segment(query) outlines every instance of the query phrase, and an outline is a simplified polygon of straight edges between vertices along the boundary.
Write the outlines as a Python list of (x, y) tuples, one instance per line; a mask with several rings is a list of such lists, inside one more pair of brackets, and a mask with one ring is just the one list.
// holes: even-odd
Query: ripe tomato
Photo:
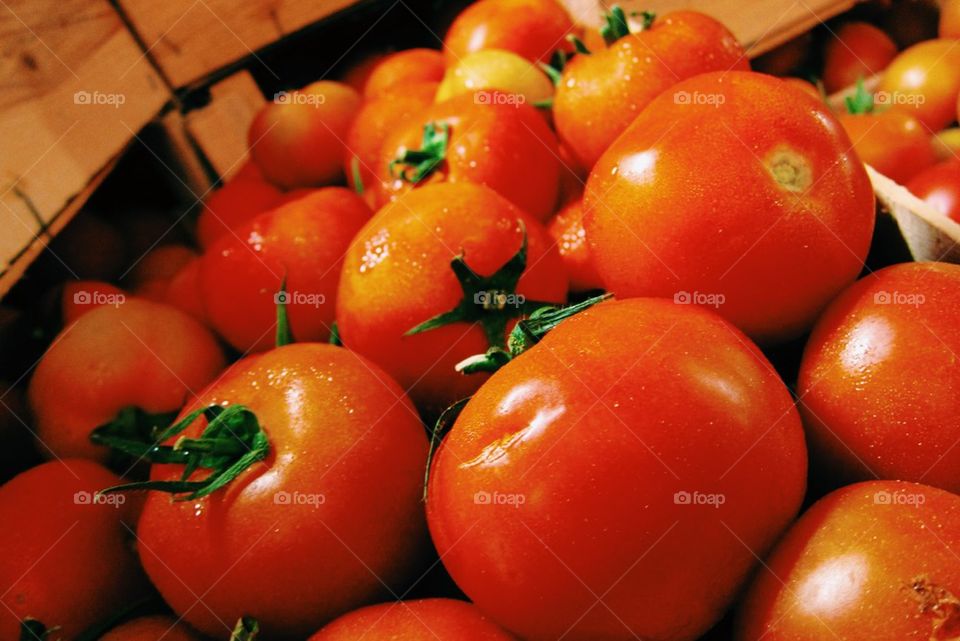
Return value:
[(204, 324), (208, 324), (205, 305), (201, 295), (200, 284), (201, 257), (196, 257), (180, 269), (170, 280), (166, 288), (163, 301), (187, 313)]
[(197, 222), (197, 240), (201, 247), (207, 248), (218, 238), (227, 232), (236, 228), (255, 216), (279, 204), (284, 195), (281, 191), (261, 178), (242, 178), (238, 176), (210, 194), (205, 200)]
[(105, 304), (84, 314), (59, 334), (38, 364), (30, 383), (28, 394), (42, 453), (57, 457), (80, 457), (106, 461), (108, 451), (91, 443), (89, 436), (93, 429), (115, 419), (122, 409), (136, 407), (150, 414), (175, 412), (187, 401), (192, 393), (210, 382), (224, 368), (224, 357), (216, 340), (206, 328), (188, 315), (173, 307), (137, 298), (130, 298), (119, 304)]
[(582, 202), (576, 199), (564, 206), (551, 221), (548, 227), (548, 231), (553, 239), (564, 262), (570, 281), (570, 291), (579, 292), (602, 289), (602, 283), (592, 263), (582, 220)]
[[(258, 619), (265, 638), (304, 638), (335, 617), (383, 596), (387, 589), (398, 589), (420, 562), (426, 540), (421, 495), (427, 443), (423, 427), (403, 391), (379, 368), (347, 350), (329, 345), (301, 343), (289, 345), (238, 361), (183, 412), (214, 405), (242, 404), (254, 413), (270, 440), (270, 455), (247, 469), (228, 486), (197, 500), (172, 501), (166, 494), (149, 493), (138, 528), (141, 562), (155, 586), (178, 615), (207, 635), (224, 637), (223, 625), (246, 615)], [(152, 480), (176, 480), (184, 470), (180, 465), (153, 465)], [(206, 422), (201, 416), (184, 434), (196, 438)]]
[(840, 27), (826, 45), (824, 55), (824, 69), (822, 79), (827, 93), (833, 93), (854, 85), (859, 79), (869, 77), (885, 69), (897, 55), (897, 46), (887, 34), (873, 25), (863, 22), (848, 22)]
[(803, 415), (813, 453), (822, 461), (822, 469), (843, 481), (880, 477), (928, 483), (956, 492), (960, 491), (960, 451), (952, 447), (960, 437), (960, 371), (957, 367), (957, 355), (960, 351), (960, 329), (955, 316), (960, 306), (960, 267), (944, 263), (907, 263), (886, 268), (862, 279), (836, 299), (818, 322), (805, 350), (798, 385)]
[(122, 289), (109, 283), (91, 280), (77, 280), (64, 283), (61, 295), (61, 312), (62, 322), (64, 326), (68, 325), (84, 314), (102, 305), (121, 305), (128, 295)]
[(419, 641), (427, 639), (438, 641), (514, 641), (513, 637), (488, 620), (473, 604), (451, 599), (436, 598), (387, 603), (366, 607), (347, 614), (334, 621), (312, 636), (308, 641), (354, 641), (361, 638), (370, 641)]
[(211, 325), (235, 348), (243, 352), (264, 350), (273, 347), (277, 297), (285, 276), (288, 317), (293, 336), (300, 341), (324, 341), (328, 339), (334, 316), (336, 289), (345, 250), (353, 237), (371, 215), (370, 209), (356, 194), (342, 187), (330, 187), (258, 216), (237, 231), (237, 236), (223, 237), (209, 249), (200, 261), (200, 283), (202, 296)]
[(102, 636), (98, 641), (201, 641), (200, 636), (188, 627), (170, 616), (156, 615), (137, 618), (124, 623), (114, 628)]
[(574, 25), (566, 10), (556, 0), (482, 0), (468, 6), (455, 20), (448, 31), (444, 40), (444, 51), (450, 62), (456, 62), (470, 53), (485, 49), (501, 49), (514, 52), (533, 62), (548, 62), (556, 49), (568, 49), (565, 37), (574, 30)]
[[(379, 179), (379, 205), (383, 204), (416, 187), (439, 182), (467, 182), (486, 185), (543, 222), (553, 213), (557, 200), (560, 170), (557, 141), (542, 115), (512, 94), (485, 90), (475, 94), (464, 94), (435, 105), (419, 118), (410, 120), (385, 140), (376, 169)], [(432, 141), (425, 144), (427, 128), (433, 132)], [(410, 163), (396, 163), (406, 155)], [(427, 157), (421, 161), (421, 150)]]
[(960, 160), (952, 159), (938, 164), (915, 176), (907, 186), (910, 191), (944, 215), (960, 223)]
[(367, 80), (374, 69), (388, 54), (379, 52), (365, 54), (358, 59), (352, 62), (342, 75), (340, 81), (354, 89), (358, 94), (362, 95), (364, 91)]
[(945, 39), (960, 39), (960, 1), (956, 0), (944, 0), (940, 4), (939, 37)]
[(0, 605), (0, 639), (18, 639), (21, 620), (34, 618), (49, 627), (59, 626), (58, 635), (64, 639), (74, 639), (84, 630), (146, 594), (146, 582), (127, 539), (132, 531), (125, 523), (133, 522), (135, 503), (123, 497), (105, 497), (95, 501), (94, 494), (100, 489), (120, 481), (113, 473), (91, 461), (67, 459), (42, 464), (18, 475), (0, 487), (0, 520), (8, 526), (0, 529)]
[(755, 561), (794, 517), (804, 494), (806, 459), (802, 430), (790, 394), (758, 349), (743, 335), (712, 312), (659, 299), (634, 299), (600, 304), (563, 322), (538, 344), (493, 375), (465, 407), (438, 451), (429, 479), (428, 522), (436, 547), (452, 577), (479, 608), (528, 641), (650, 638), (679, 641), (696, 639), (721, 617)]
[(197, 257), (196, 252), (188, 246), (181, 244), (163, 244), (152, 249), (141, 257), (129, 270), (124, 279), (128, 286), (136, 293), (141, 289), (148, 286), (155, 281), (162, 281), (165, 285), (188, 263)]
[(446, 66), (443, 54), (439, 51), (423, 48), (415, 48), (397, 52), (384, 57), (373, 66), (364, 84), (363, 95), (368, 99), (395, 93), (406, 94), (406, 87), (411, 84), (434, 83), (440, 82), (444, 75)]
[[(594, 263), (607, 288), (618, 296), (678, 296), (705, 302), (758, 341), (774, 342), (797, 336), (811, 325), (824, 305), (859, 274), (870, 243), (875, 216), (873, 189), (844, 132), (826, 105), (772, 77), (750, 72), (717, 72), (684, 81), (652, 102), (595, 166), (586, 185), (584, 224)], [(677, 96), (690, 96), (678, 104)]]
[[(953, 127), (937, 133), (932, 140), (936, 156), (940, 160), (947, 160), (955, 158), (960, 158), (960, 127)], [(960, 103), (957, 107), (960, 108)]]
[(360, 107), (361, 97), (347, 85), (331, 81), (318, 81), (300, 90), (280, 93), (258, 113), (251, 125), (248, 135), (251, 157), (269, 181), (282, 188), (322, 186), (331, 184), (342, 178), (343, 140), (354, 116)]
[(927, 639), (954, 639), (958, 623), (957, 596), (960, 592), (960, 566), (954, 551), (960, 543), (960, 497), (928, 486), (889, 481), (876, 481), (847, 486), (820, 500), (788, 531), (754, 581), (739, 612), (737, 641), (795, 641), (831, 638), (839, 641)]
[(749, 64), (742, 48), (731, 33), (721, 23), (706, 15), (690, 11), (677, 11), (656, 19), (649, 29), (620, 38), (606, 49), (575, 57), (565, 68), (556, 91), (553, 113), (560, 138), (572, 149), (584, 167), (591, 168), (600, 156), (656, 96), (679, 81), (707, 71), (737, 69), (748, 70)]
[(787, 77), (782, 80), (788, 84), (803, 91), (812, 97), (818, 100), (822, 100), (823, 96), (819, 88), (811, 82), (800, 78), (791, 77)]
[(917, 173), (933, 165), (937, 161), (930, 133), (916, 118), (902, 111), (891, 111), (857, 114), (842, 114), (837, 117), (853, 144), (856, 154), (862, 161), (886, 176), (901, 184), (905, 183)]
[[(484, 329), (497, 319), (505, 324), (528, 301), (564, 302), (567, 294), (567, 280), (559, 254), (544, 228), (537, 221), (494, 192), (482, 186), (462, 183), (430, 185), (410, 192), (381, 210), (352, 240), (345, 259), (338, 294), (336, 315), (341, 338), (346, 346), (380, 364), (405, 388), (422, 411), (435, 414), (474, 391), (483, 380), (483, 375), (462, 376), (454, 372), (455, 365), (467, 357), (485, 352), (492, 341)], [(498, 311), (478, 298), (469, 301), (450, 264), (459, 255), (475, 273), (485, 277), (499, 271), (519, 250), (525, 232), (528, 242), (526, 268), (514, 290), (503, 292), (508, 298), (505, 310)], [(457, 322), (414, 335), (407, 335), (408, 330), (462, 303), (485, 314), (485, 322)]]
[(921, 42), (900, 53), (888, 67), (882, 77), (877, 97), (880, 104), (889, 104), (892, 109), (911, 114), (932, 132), (942, 129), (956, 119), (957, 101), (960, 94), (960, 75), (956, 71), (960, 66), (960, 48), (953, 39), (937, 39)]
[(478, 90), (498, 89), (516, 96), (533, 105), (551, 99), (554, 93), (554, 85), (547, 75), (528, 60), (510, 51), (494, 49), (486, 49), (468, 54), (450, 66), (442, 80), (437, 93), (437, 101), (443, 101), (458, 95), (469, 93), (479, 99)]

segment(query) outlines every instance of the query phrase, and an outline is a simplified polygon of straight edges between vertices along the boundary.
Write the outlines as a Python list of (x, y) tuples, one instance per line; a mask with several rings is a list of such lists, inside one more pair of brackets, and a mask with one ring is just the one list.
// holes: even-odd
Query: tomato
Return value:
[(114, 628), (102, 636), (99, 641), (201, 641), (200, 636), (185, 625), (170, 616), (155, 615), (138, 618), (128, 621)]
[(823, 100), (824, 97), (819, 88), (811, 82), (800, 78), (791, 77), (787, 77), (782, 80), (788, 84), (803, 91), (812, 97), (818, 100)]
[(361, 97), (347, 85), (331, 81), (318, 81), (300, 90), (280, 93), (257, 114), (248, 131), (248, 141), (252, 158), (269, 181), (284, 189), (329, 185), (342, 178), (343, 140), (354, 116), (360, 107)]
[(553, 112), (559, 136), (574, 152), (584, 167), (591, 168), (600, 156), (656, 96), (683, 79), (713, 70), (749, 69), (749, 63), (742, 48), (731, 33), (720, 23), (706, 15), (690, 11), (679, 11), (657, 18), (649, 29), (620, 38), (607, 49), (576, 57), (565, 67), (556, 91)]
[(960, 74), (955, 72), (960, 66), (960, 49), (954, 40), (939, 39), (919, 43), (900, 53), (887, 68), (880, 82), (877, 98), (879, 104), (889, 104), (892, 109), (911, 114), (933, 133), (942, 129), (957, 118), (957, 101), (960, 94)]
[(801, 641), (830, 638), (838, 641), (928, 639), (954, 639), (958, 622), (957, 596), (960, 592), (960, 566), (954, 551), (960, 543), (960, 497), (928, 486), (892, 481), (874, 481), (845, 487), (818, 501), (786, 534), (752, 584), (739, 613), (738, 641)]
[[(485, 330), (516, 317), (526, 301), (564, 302), (567, 292), (567, 280), (560, 256), (545, 229), (533, 218), (487, 188), (478, 185), (442, 183), (416, 189), (383, 208), (354, 238), (347, 251), (338, 293), (336, 318), (344, 345), (381, 365), (406, 389), (422, 412), (436, 413), (475, 390), (483, 380), (483, 375), (463, 376), (453, 371), (456, 364), (470, 356), (485, 352), (494, 339)], [(523, 243), (524, 232), (528, 241), (526, 267), (515, 288), (509, 291), (477, 292), (471, 302), (451, 267), (451, 260), (460, 255), (471, 270), (482, 276), (494, 275), (515, 255)], [(456, 322), (411, 336), (408, 330), (463, 303), (472, 309), (476, 302), (477, 322)], [(480, 299), (501, 293), (508, 297), (502, 313)]]
[(182, 244), (167, 244), (155, 247), (141, 257), (129, 270), (124, 279), (135, 292), (153, 281), (162, 281), (166, 284), (188, 263), (197, 257), (196, 251)]
[(458, 600), (436, 598), (388, 603), (365, 607), (345, 615), (334, 621), (312, 636), (308, 641), (354, 641), (361, 638), (370, 641), (419, 641), (427, 639), (438, 641), (513, 641), (513, 637), (488, 620), (474, 605)]
[(813, 453), (817, 456), (824, 471), (838, 480), (888, 478), (927, 483), (956, 492), (960, 490), (960, 452), (952, 446), (960, 437), (960, 372), (955, 365), (960, 348), (960, 326), (956, 321), (956, 310), (960, 308), (960, 267), (944, 263), (910, 263), (888, 267), (862, 279), (835, 300), (817, 323), (805, 350), (798, 384), (801, 406)]
[(954, 127), (937, 133), (932, 140), (936, 157), (940, 160), (948, 160), (954, 158), (960, 158), (960, 127)]
[(473, 52), (486, 49), (501, 49), (514, 52), (533, 62), (548, 62), (556, 49), (568, 49), (565, 37), (574, 31), (574, 24), (564, 7), (554, 0), (481, 0), (468, 6), (454, 21), (444, 38), (444, 51), (450, 62), (456, 62)]
[(406, 92), (406, 87), (412, 84), (439, 82), (444, 75), (446, 67), (444, 56), (440, 51), (423, 48), (415, 48), (397, 52), (384, 57), (373, 66), (364, 85), (363, 94), (367, 99), (395, 93), (402, 94)]
[(563, 207), (551, 221), (548, 227), (548, 231), (556, 244), (559, 252), (564, 261), (569, 278), (571, 291), (580, 292), (602, 289), (602, 283), (591, 261), (590, 254), (582, 221), (582, 202), (576, 199)]
[(283, 197), (281, 191), (261, 178), (242, 178), (238, 176), (210, 194), (204, 201), (203, 206), (197, 221), (197, 240), (201, 247), (209, 247), (216, 239), (246, 222), (260, 213), (277, 206)]
[[(138, 528), (140, 557), (149, 577), (174, 611), (206, 635), (224, 637), (224, 625), (246, 614), (258, 620), (265, 638), (304, 638), (336, 616), (384, 596), (387, 589), (397, 589), (419, 565), (426, 538), (421, 496), (427, 443), (422, 424), (402, 390), (379, 368), (347, 350), (329, 345), (300, 342), (246, 358), (233, 365), (184, 411), (208, 406), (241, 404), (253, 411), (271, 443), (268, 458), (247, 469), (227, 487), (197, 500), (172, 501), (168, 495), (149, 493)], [(150, 473), (153, 480), (180, 478), (182, 465), (155, 465)], [(196, 437), (205, 422), (201, 417), (184, 434)]]
[(940, 3), (939, 38), (945, 38), (960, 39), (960, 1), (956, 0), (944, 0)]
[(722, 615), (756, 560), (795, 516), (805, 491), (806, 457), (801, 426), (789, 392), (757, 348), (721, 318), (706, 310), (661, 299), (633, 299), (599, 304), (563, 322), (536, 345), (494, 374), (468, 402), (438, 451), (430, 474), (427, 513), (431, 535), (451, 576), (477, 606), (496, 621), (528, 641), (650, 638), (676, 641), (697, 639)]
[(120, 288), (106, 282), (87, 280), (68, 281), (64, 284), (61, 295), (61, 315), (64, 326), (68, 325), (87, 312), (102, 305), (120, 305), (126, 300), (127, 294)]
[(594, 264), (607, 288), (618, 296), (653, 296), (676, 297), (707, 304), (758, 341), (775, 342), (797, 336), (811, 325), (823, 307), (859, 274), (871, 240), (875, 214), (873, 192), (865, 170), (852, 151), (849, 140), (826, 105), (772, 77), (749, 71), (704, 74), (679, 84), (653, 101), (592, 169), (584, 197), (584, 224)]
[(493, 49), (484, 49), (467, 55), (453, 64), (446, 72), (440, 85), (436, 98), (441, 101), (466, 93), (479, 97), (478, 90), (499, 89), (518, 97), (522, 96), (525, 102), (535, 105), (539, 102), (548, 101), (554, 95), (554, 85), (545, 73), (528, 60), (510, 51)]
[(903, 184), (916, 174), (933, 165), (937, 161), (930, 132), (915, 118), (905, 112), (891, 110), (864, 114), (842, 114), (837, 117), (852, 142), (856, 154), (862, 161), (896, 182)]
[(172, 307), (136, 298), (129, 298), (118, 304), (104, 304), (83, 314), (57, 336), (38, 364), (29, 385), (28, 394), (42, 453), (55, 457), (81, 457), (105, 461), (109, 452), (89, 441), (92, 429), (111, 421), (125, 408), (136, 407), (150, 414), (176, 412), (194, 391), (209, 383), (224, 367), (224, 358), (219, 345), (209, 331), (191, 317)]
[(822, 79), (827, 93), (833, 93), (854, 85), (859, 79), (869, 77), (885, 69), (897, 54), (897, 46), (889, 36), (877, 27), (865, 22), (847, 22), (840, 27), (826, 45), (824, 55), (824, 69)]
[(20, 474), (0, 487), (0, 520), (9, 526), (0, 529), (0, 601), (0, 639), (18, 639), (21, 620), (34, 618), (49, 627), (59, 626), (58, 635), (64, 639), (74, 639), (84, 630), (146, 594), (146, 584), (128, 539), (132, 531), (126, 524), (134, 517), (134, 502), (122, 497), (93, 498), (96, 491), (120, 481), (113, 473), (91, 461), (67, 459), (42, 464)]
[(300, 341), (326, 341), (333, 321), (337, 286), (344, 252), (353, 237), (371, 215), (369, 208), (356, 194), (342, 187), (330, 187), (258, 216), (237, 231), (237, 235), (222, 238), (209, 249), (201, 260), (199, 279), (202, 297), (211, 326), (235, 348), (243, 352), (268, 350), (274, 343), (277, 296), (285, 277), (288, 316), (293, 336)]
[(344, 172), (351, 187), (357, 189), (357, 175), (360, 179), (364, 200), (375, 205), (377, 185), (376, 168), (380, 158), (380, 150), (386, 137), (408, 120), (418, 120), (434, 101), (438, 84), (431, 82), (403, 85), (403, 92), (393, 93), (366, 100), (350, 127), (345, 138), (347, 152), (344, 161)]
[[(383, 204), (412, 189), (439, 182), (467, 182), (486, 185), (543, 222), (553, 213), (557, 201), (560, 170), (556, 137), (538, 110), (512, 94), (485, 90), (472, 94), (463, 94), (435, 105), (419, 118), (412, 119), (384, 140), (376, 170), (379, 178), (379, 205)], [(421, 162), (417, 156), (426, 146), (429, 158)], [(425, 146), (426, 130), (432, 131), (431, 142)], [(394, 162), (406, 157), (410, 163)]]
[(361, 96), (364, 92), (365, 86), (368, 79), (373, 70), (388, 54), (379, 52), (363, 54), (359, 59), (352, 63), (343, 74), (340, 81), (353, 89)]
[(200, 280), (201, 258), (196, 257), (181, 268), (169, 281), (164, 294), (164, 302), (187, 313), (204, 324), (208, 323), (205, 305), (201, 295)]
[(559, 157), (561, 165), (560, 176), (559, 202), (561, 207), (575, 200), (581, 200), (588, 173), (580, 164), (568, 147), (560, 143), (559, 150)]
[(915, 176), (907, 186), (910, 191), (944, 215), (960, 223), (960, 160), (953, 159), (942, 162)]

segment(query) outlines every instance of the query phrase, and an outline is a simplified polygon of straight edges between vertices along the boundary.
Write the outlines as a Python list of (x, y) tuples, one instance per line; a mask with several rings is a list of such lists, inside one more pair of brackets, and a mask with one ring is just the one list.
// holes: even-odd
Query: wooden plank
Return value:
[(253, 53), (265, 46), (353, 4), (357, 0), (250, 0), (242, 2), (231, 0), (119, 0), (120, 5), (158, 66), (172, 85), (179, 88), (198, 81), (212, 72)]

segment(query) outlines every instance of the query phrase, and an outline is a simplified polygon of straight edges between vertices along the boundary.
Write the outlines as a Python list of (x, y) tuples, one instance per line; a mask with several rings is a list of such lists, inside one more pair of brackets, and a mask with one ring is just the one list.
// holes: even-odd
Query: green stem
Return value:
[[(435, 123), (431, 122), (425, 125), (420, 150), (408, 150), (389, 163), (390, 175), (415, 185), (433, 173), (445, 158), (449, 139), (449, 125), (445, 122)], [(398, 172), (396, 167), (403, 167)]]
[(875, 107), (874, 96), (866, 90), (862, 75), (857, 81), (855, 95), (845, 97), (845, 105), (849, 113), (855, 115), (872, 113)]
[(471, 397), (467, 397), (456, 402), (452, 405), (445, 409), (436, 422), (431, 432), (430, 440), (423, 485), (423, 501), (427, 501), (428, 485), (430, 472), (433, 459), (437, 449), (440, 443), (453, 426), (458, 416), (469, 401)]
[(260, 630), (258, 621), (254, 617), (242, 616), (237, 622), (230, 636), (230, 641), (255, 641), (259, 635)]
[(289, 299), (289, 295), (286, 289), (286, 273), (282, 278), (279, 291), (274, 295), (276, 310), (276, 322), (275, 347), (281, 347), (294, 342), (288, 319), (287, 306)]

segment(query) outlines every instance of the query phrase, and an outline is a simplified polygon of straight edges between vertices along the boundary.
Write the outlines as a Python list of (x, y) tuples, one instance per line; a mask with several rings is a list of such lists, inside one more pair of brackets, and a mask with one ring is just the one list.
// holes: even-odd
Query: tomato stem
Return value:
[(364, 186), (360, 166), (360, 159), (355, 154), (351, 160), (350, 167), (351, 165), (351, 172), (355, 193), (361, 196), (364, 194)]
[(275, 294), (276, 320), (275, 347), (281, 347), (290, 344), (294, 342), (288, 319), (287, 306), (289, 299), (289, 295), (286, 289), (286, 275), (284, 275), (281, 281), (280, 288)]
[(538, 63), (539, 68), (547, 75), (555, 86), (559, 84), (562, 76), (562, 72), (566, 65), (568, 58), (567, 53), (562, 50), (558, 50), (553, 53), (549, 64)]
[(845, 103), (848, 113), (856, 115), (861, 114), (868, 114), (873, 112), (875, 107), (875, 103), (873, 95), (866, 90), (862, 75), (857, 80), (856, 90), (855, 95), (845, 97)]
[(433, 458), (440, 443), (453, 426), (457, 418), (463, 409), (472, 397), (467, 397), (456, 402), (445, 409), (437, 420), (431, 432), (423, 485), (423, 494), (422, 498), (424, 502), (427, 500), (429, 476)]
[(581, 39), (574, 34), (568, 34), (565, 39), (574, 46), (575, 52), (581, 55), (589, 55), (592, 53), (589, 49)]
[[(425, 125), (420, 150), (407, 150), (397, 158), (389, 163), (389, 171), (392, 176), (415, 185), (432, 174), (445, 158), (449, 139), (449, 126), (446, 122), (435, 123), (431, 122)], [(406, 166), (397, 173), (397, 166)]]
[(237, 622), (230, 636), (230, 641), (255, 641), (259, 635), (260, 630), (258, 621), (254, 617), (242, 616)]

